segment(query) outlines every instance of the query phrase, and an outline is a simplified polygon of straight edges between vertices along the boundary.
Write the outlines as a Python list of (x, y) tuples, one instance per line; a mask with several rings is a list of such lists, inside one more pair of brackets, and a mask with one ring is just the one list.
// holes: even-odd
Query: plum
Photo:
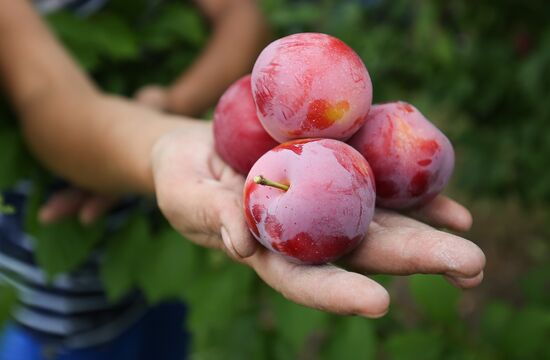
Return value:
[(365, 125), (349, 140), (349, 144), (359, 151), (367, 160), (372, 168), (376, 180), (377, 206), (394, 209), (407, 209), (425, 204), (441, 192), (448, 182), (452, 174), (454, 166), (454, 150), (448, 138), (430, 122), (413, 106), (405, 102), (398, 101), (379, 105), (373, 105), (367, 118)]
[(266, 152), (279, 144), (264, 130), (257, 116), (255, 104), (252, 97), (251, 84), (251, 75), (246, 75), (238, 80), (229, 87), (220, 99), (216, 107), (214, 114), (213, 128), (216, 151), (222, 158), (226, 162), (239, 173), (246, 175), (256, 161)]
[(247, 223), (254, 236), (267, 248), (286, 257), (295, 262), (307, 264), (320, 264), (333, 261), (350, 251), (362, 241), (373, 216), (375, 200), (374, 179), (368, 163), (354, 148), (340, 141), (329, 139), (300, 139), (281, 144), (261, 157), (252, 168), (245, 182), (244, 195), (244, 206)]
[(275, 41), (266, 47), (259, 56), (252, 71), (252, 89), (260, 120), (267, 131), (273, 138), (281, 142), (299, 138), (317, 137), (345, 140), (352, 136), (363, 124), (370, 108), (372, 99), (372, 85), (367, 69), (358, 55), (342, 41), (329, 35), (317, 33), (301, 33), (288, 36)]

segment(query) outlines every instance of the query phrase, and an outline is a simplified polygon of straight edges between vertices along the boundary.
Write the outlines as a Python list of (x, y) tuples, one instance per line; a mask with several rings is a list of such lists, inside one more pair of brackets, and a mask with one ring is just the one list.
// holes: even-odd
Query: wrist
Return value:
[(143, 106), (136, 106), (124, 99), (109, 95), (104, 97), (106, 113), (111, 117), (108, 144), (106, 151), (106, 155), (112, 154), (111, 163), (111, 171), (116, 174), (114, 178), (119, 185), (119, 190), (149, 194), (154, 194), (153, 170), (150, 159), (156, 143), (167, 134), (179, 129), (185, 130), (191, 120), (164, 114)]
[(165, 94), (166, 106), (166, 110), (171, 113), (180, 114), (192, 114), (190, 107), (186, 101), (189, 97), (189, 96), (186, 92), (185, 88), (177, 87), (168, 87)]

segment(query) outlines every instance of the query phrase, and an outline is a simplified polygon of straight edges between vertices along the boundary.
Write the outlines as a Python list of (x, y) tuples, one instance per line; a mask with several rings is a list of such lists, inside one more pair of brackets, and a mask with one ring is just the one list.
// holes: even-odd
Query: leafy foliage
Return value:
[[(23, 178), (33, 178), (35, 190), (29, 202), (27, 229), (37, 237), (37, 261), (51, 275), (78, 267), (99, 247), (103, 253), (101, 274), (110, 297), (115, 300), (136, 287), (142, 290), (151, 303), (173, 298), (186, 300), (191, 310), (187, 324), (193, 333), (193, 358), (200, 359), (341, 359), (373, 359), (381, 356), (390, 359), (550, 359), (546, 344), (550, 336), (549, 266), (532, 267), (522, 279), (522, 302), (513, 304), (503, 300), (490, 300), (483, 309), (479, 324), (467, 324), (459, 312), (461, 294), (437, 276), (413, 276), (409, 283), (410, 310), (399, 301), (384, 319), (370, 321), (355, 317), (337, 317), (292, 304), (261, 283), (251, 270), (233, 263), (218, 253), (199, 248), (174, 233), (164, 221), (140, 205), (115, 230), (107, 229), (104, 221), (86, 229), (71, 219), (46, 228), (36, 222), (36, 212), (51, 179), (28, 154), (8, 106), (0, 104), (0, 189), (7, 189)], [(411, 101), (448, 134), (459, 152), (455, 186), (475, 197), (496, 198), (513, 195), (529, 206), (550, 204), (550, 169), (547, 165), (550, 146), (548, 123), (550, 116), (550, 28), (546, 17), (550, 8), (542, 1), (520, 3), (485, 0), (466, 5), (461, 1), (436, 2), (380, 1), (372, 0), (318, 1), (263, 0), (262, 4), (277, 36), (302, 31), (321, 31), (340, 37), (358, 52), (368, 67), (373, 80), (376, 103), (396, 98)], [(131, 96), (139, 86), (151, 83), (167, 84), (192, 63), (208, 37), (208, 26), (195, 8), (176, 0), (162, 2), (114, 0), (97, 15), (83, 20), (65, 12), (50, 16), (47, 21), (68, 50), (106, 91)], [(15, 301), (14, 290), (2, 287), (0, 294), (0, 318)], [(9, 206), (0, 201), (0, 211), (10, 211)], [(385, 285), (392, 285), (392, 278), (382, 278)]]
[(4, 199), (3, 196), (0, 195), (0, 214), (12, 214), (16, 211), (15, 210), (12, 205), (6, 204), (4, 203)]

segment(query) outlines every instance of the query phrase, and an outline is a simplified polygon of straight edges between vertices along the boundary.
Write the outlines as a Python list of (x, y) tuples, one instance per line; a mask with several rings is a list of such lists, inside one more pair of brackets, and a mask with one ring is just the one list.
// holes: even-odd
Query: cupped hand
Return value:
[(239, 259), (252, 255), (256, 249), (257, 243), (250, 233), (243, 217), (242, 202), (242, 191), (244, 184), (244, 178), (223, 162), (214, 149), (211, 123), (200, 121), (182, 121), (182, 129), (168, 133), (158, 140), (152, 151), (152, 166), (158, 206), (174, 228), (191, 241), (203, 246), (223, 249), (233, 257)]
[(139, 89), (134, 96), (134, 99), (138, 102), (149, 107), (160, 111), (164, 111), (168, 110), (168, 91), (163, 87), (159, 85), (148, 85)]
[(232, 258), (253, 268), (264, 281), (292, 301), (310, 307), (341, 314), (354, 314), (369, 317), (380, 317), (387, 312), (389, 305), (389, 294), (383, 287), (366, 275), (373, 274), (409, 275), (418, 273), (443, 275), (456, 287), (469, 288), (478, 285), (482, 281), (485, 256), (478, 246), (463, 238), (434, 228), (429, 225), (460, 231), (467, 230), (471, 225), (471, 216), (466, 209), (449, 198), (439, 196), (423, 207), (405, 215), (377, 208), (366, 238), (355, 250), (336, 265), (330, 264), (320, 266), (298, 265), (262, 247), (251, 235), (247, 227), (242, 206), (243, 176), (236, 173), (218, 157), (214, 150), (211, 128), (211, 123), (197, 122), (187, 129), (170, 133), (161, 138), (154, 147), (152, 161), (157, 200), (161, 209), (174, 228), (195, 243), (205, 246), (223, 249)]
[(69, 188), (57, 191), (49, 197), (39, 210), (38, 214), (39, 220), (43, 223), (47, 224), (55, 222), (71, 216), (78, 216), (81, 223), (86, 224), (92, 223), (115, 205), (117, 201), (116, 197), (107, 195), (96, 194), (74, 187)]

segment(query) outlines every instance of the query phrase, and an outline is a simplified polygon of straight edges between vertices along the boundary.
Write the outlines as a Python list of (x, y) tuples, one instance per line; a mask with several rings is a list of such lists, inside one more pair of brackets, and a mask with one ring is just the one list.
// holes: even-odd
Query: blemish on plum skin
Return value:
[(273, 95), (270, 90), (271, 83), (273, 80), (268, 75), (263, 77), (262, 77), (257, 80), (257, 88), (254, 95), (256, 104), (259, 111), (263, 116), (267, 116), (267, 104), (273, 99)]
[(332, 261), (345, 253), (348, 249), (352, 248), (351, 244), (356, 244), (361, 239), (360, 235), (351, 239), (344, 236), (330, 236), (314, 239), (308, 234), (304, 232), (300, 232), (292, 238), (280, 243), (275, 243), (272, 245), (275, 250), (308, 264), (320, 264)]
[(434, 140), (423, 140), (420, 144), (420, 149), (425, 152), (431, 156), (435, 154), (440, 148), (439, 144)]
[(423, 194), (427, 191), (429, 180), (431, 173), (427, 171), (419, 171), (412, 178), (408, 188), (409, 193), (413, 196), (419, 196)]
[(274, 215), (270, 214), (268, 214), (265, 220), (265, 229), (269, 236), (273, 239), (279, 240), (281, 238), (283, 230), (282, 224), (278, 221)]
[(259, 204), (254, 204), (252, 207), (252, 215), (257, 224), (258, 223), (259, 223), (265, 210), (265, 207)]
[(326, 129), (342, 118), (350, 110), (349, 102), (345, 100), (340, 101), (334, 105), (324, 99), (316, 99), (309, 104), (306, 118), (301, 127), (301, 131), (307, 131), (314, 129), (322, 130)]
[(336, 38), (330, 39), (329, 48), (330, 54), (334, 56), (335, 55), (347, 59), (353, 63), (355, 67), (361, 68), (360, 67), (364, 66), (360, 58), (347, 44), (340, 40)]
[[(330, 150), (337, 161), (348, 173), (353, 174), (353, 169), (360, 174), (365, 178), (369, 176), (369, 172), (366, 164), (362, 161), (366, 161), (364, 158), (357, 158), (354, 153), (350, 152), (348, 147), (333, 146), (333, 143), (327, 142), (323, 142), (322, 146)], [(359, 161), (363, 162), (361, 165), (357, 164), (358, 160)]]
[(245, 217), (249, 226), (254, 234), (259, 237), (259, 230), (258, 230), (254, 215), (251, 213), (250, 206), (250, 198), (252, 193), (254, 192), (258, 185), (252, 182), (246, 186), (244, 194)]
[(432, 162), (432, 160), (430, 159), (423, 159), (417, 162), (417, 164), (421, 166), (427, 166), (431, 164)]
[(383, 147), (385, 154), (389, 155), (392, 151), (393, 146), (391, 145), (393, 144), (392, 140), (394, 129), (394, 124), (392, 118), (388, 113), (387, 115), (388, 123), (388, 127), (386, 131), (383, 134), (383, 139), (384, 143)]
[(410, 113), (414, 112), (414, 108), (409, 104), (404, 102), (400, 102), (398, 107), (408, 113)]
[(292, 151), (298, 155), (301, 155), (303, 150), (303, 145), (313, 141), (319, 140), (317, 139), (299, 139), (297, 140), (296, 140), (284, 143), (271, 150), (274, 152), (278, 152), (282, 150), (288, 150)]
[(287, 144), (289, 145), (279, 146), (276, 151), (285, 150), (289, 150), (293, 152), (298, 155), (301, 155), (303, 151), (303, 145), (301, 144)]

